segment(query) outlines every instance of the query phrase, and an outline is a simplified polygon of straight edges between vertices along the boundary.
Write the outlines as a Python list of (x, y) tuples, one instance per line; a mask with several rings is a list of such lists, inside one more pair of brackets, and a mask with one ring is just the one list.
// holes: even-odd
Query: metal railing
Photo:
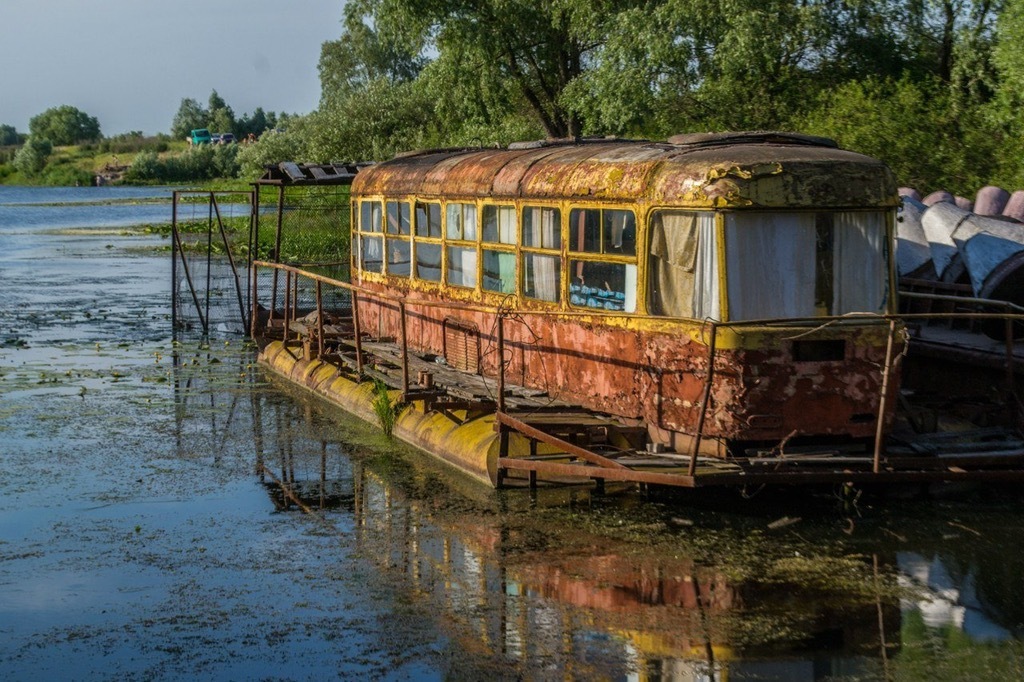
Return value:
[[(259, 268), (269, 268), (284, 275), (285, 285), (283, 318), (284, 342), (290, 341), (291, 325), (297, 318), (300, 277), (313, 282), (317, 323), (318, 352), (324, 353), (323, 284), (346, 290), (351, 297), (351, 312), (357, 376), (363, 377), (362, 329), (358, 303), (364, 298), (387, 302), (397, 308), (399, 333), (398, 345), (402, 366), (401, 390), (404, 400), (411, 395), (409, 379), (409, 345), (406, 321), (409, 307), (439, 308), (489, 314), (495, 317), (495, 341), (498, 357), (496, 415), (502, 437), (502, 457), (507, 453), (507, 428), (514, 428), (535, 439), (564, 448), (594, 464), (606, 468), (621, 467), (619, 463), (586, 450), (587, 456), (575, 452), (581, 448), (523, 423), (507, 413), (505, 397), (507, 381), (506, 338), (505, 321), (510, 317), (528, 316), (570, 318), (621, 317), (621, 314), (608, 314), (598, 311), (510, 310), (497, 306), (409, 298), (370, 289), (360, 285), (305, 270), (301, 266), (255, 261), (252, 272), (254, 292), (258, 291)], [(702, 338), (707, 345), (707, 368), (701, 391), (700, 411), (689, 454), (688, 477), (695, 475), (702, 440), (711, 436), (705, 434), (718, 355), (717, 342), (720, 330), (778, 326), (809, 327), (801, 336), (838, 325), (859, 324), (883, 324), (887, 326), (885, 359), (881, 367), (880, 390), (872, 464), (873, 473), (881, 473), (886, 414), (890, 408), (889, 393), (893, 373), (901, 355), (897, 354), (901, 331), (908, 321), (932, 319), (1005, 319), (1008, 387), (1012, 391), (1015, 360), (1013, 352), (1013, 324), (1024, 323), (1024, 308), (1007, 302), (957, 297), (941, 297), (954, 299), (958, 303), (997, 307), (1003, 312), (957, 312), (890, 314), (859, 313), (811, 318), (772, 318), (726, 322), (711, 320), (704, 320)], [(664, 321), (694, 321), (687, 319), (645, 315), (630, 315), (631, 319)], [(252, 334), (257, 337), (257, 295), (253, 294)], [(267, 325), (272, 326), (275, 310), (271, 307)], [(929, 294), (903, 294), (909, 297), (927, 298)]]

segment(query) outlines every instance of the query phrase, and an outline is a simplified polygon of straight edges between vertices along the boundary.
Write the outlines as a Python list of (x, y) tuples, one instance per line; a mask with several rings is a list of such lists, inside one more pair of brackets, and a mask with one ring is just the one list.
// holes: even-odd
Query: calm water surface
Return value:
[(728, 496), (709, 505), (677, 496), (501, 493), (482, 489), (262, 372), (241, 338), (172, 339), (169, 332), (170, 263), (164, 238), (114, 228), (169, 219), (169, 205), (80, 203), (147, 199), (165, 190), (0, 188), (0, 631), (1, 679), (316, 679), (902, 680), (1021, 679), (1024, 675), (1024, 504), (1009, 491), (963, 490), (926, 500), (833, 496)]

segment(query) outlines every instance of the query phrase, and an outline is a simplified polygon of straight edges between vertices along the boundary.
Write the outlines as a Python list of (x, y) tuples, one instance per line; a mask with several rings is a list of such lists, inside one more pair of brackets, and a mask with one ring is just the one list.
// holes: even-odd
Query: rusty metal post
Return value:
[(213, 208), (215, 201), (213, 192), (209, 192), (208, 211), (209, 213), (207, 231), (206, 281), (205, 300), (205, 312), (206, 322), (204, 325), (204, 335), (209, 335), (210, 316), (210, 301), (212, 282), (212, 254)]
[(319, 278), (316, 282), (316, 298), (317, 320), (318, 344), (318, 358), (322, 358), (324, 351), (324, 333), (323, 316), (322, 293), (322, 284)]
[(258, 266), (254, 261), (251, 266), (251, 294), (250, 298), (251, 308), (250, 331), (250, 338), (255, 339), (257, 332), (258, 304)]
[(502, 413), (505, 412), (505, 376), (504, 331), (504, 316), (502, 312), (499, 312), (496, 320), (498, 364), (499, 362), (497, 381), (497, 410)]
[(177, 298), (178, 289), (177, 282), (177, 224), (178, 190), (172, 192), (172, 236), (172, 261), (171, 276), (172, 282), (171, 290), (172, 294), (171, 299), (171, 310), (172, 332), (176, 333), (178, 325)]
[[(278, 195), (275, 246), (268, 260), (274, 263), (281, 264), (280, 247), (283, 217), (284, 195), (284, 187), (280, 184)], [(271, 312), (276, 308), (279, 272), (276, 268), (274, 272), (271, 305)]]
[(409, 388), (409, 369), (408, 354), (407, 331), (405, 309), (405, 303), (400, 301), (399, 304), (402, 362), (402, 387), (403, 401), (407, 400)]
[(883, 370), (879, 411), (876, 429), (873, 459), (873, 473), (880, 473), (881, 452), (883, 443), (888, 388), (892, 367), (895, 330), (896, 322), (895, 318), (890, 318), (886, 350), (885, 362)]
[(710, 322), (711, 337), (709, 342), (707, 375), (703, 392), (695, 437), (688, 469), (688, 476), (695, 476), (697, 460), (705, 421), (713, 383), (717, 336), (717, 324)]
[(292, 273), (286, 269), (285, 274), (285, 291), (283, 325), (283, 343), (287, 346), (291, 316), (290, 311), (291, 279)]
[(221, 213), (218, 204), (211, 192), (211, 197), (221, 238), (225, 248), (225, 252), (233, 276), (243, 330), (246, 325), (245, 314), (246, 316), (246, 309), (243, 299), (243, 295), (239, 278), (230, 243), (225, 230)]
[(363, 360), (361, 346), (361, 331), (359, 314), (358, 297), (357, 291), (351, 289), (354, 338), (356, 356), (356, 364), (358, 379), (361, 380), (363, 375)]
[(205, 332), (207, 329), (207, 320), (203, 313), (202, 305), (200, 303), (190, 271), (181, 239), (180, 231), (174, 229), (172, 233), (175, 247), (180, 258), (182, 267), (196, 310), (198, 316)]

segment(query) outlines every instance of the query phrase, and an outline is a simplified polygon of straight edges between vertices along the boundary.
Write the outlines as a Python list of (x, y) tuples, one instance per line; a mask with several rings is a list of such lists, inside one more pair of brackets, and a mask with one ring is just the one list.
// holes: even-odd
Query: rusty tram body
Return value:
[[(875, 438), (886, 340), (892, 273), (888, 248), (897, 200), (894, 178), (882, 163), (811, 138), (791, 136), (691, 136), (659, 144), (609, 141), (506, 150), (446, 151), (409, 155), (363, 171), (354, 180), (353, 280), (368, 289), (427, 300), (482, 304), (524, 314), (505, 326), (506, 376), (519, 384), (544, 391), (557, 399), (644, 424), (653, 443), (688, 451), (704, 414), (701, 452), (724, 458), (732, 444), (777, 443), (791, 437)], [(454, 347), (467, 350), (456, 362), (494, 377), (500, 358), (493, 350), (493, 314), (431, 307), (413, 316), (416, 348), (450, 358)], [(397, 320), (384, 302), (365, 300), (361, 313), (368, 326), (397, 338)], [(710, 403), (703, 412), (710, 346), (716, 361)], [(869, 316), (818, 328), (833, 317), (868, 312)]]
[[(786, 132), (679, 135), (664, 142), (607, 139), (522, 143), (503, 149), (435, 150), (409, 153), (359, 171), (352, 180), (351, 282), (338, 282), (273, 263), (256, 263), (317, 280), (318, 325), (295, 326), (299, 314), (285, 302), (283, 341), (263, 351), (265, 363), (370, 420), (370, 393), (355, 386), (390, 360), (395, 398), (411, 406), (395, 425), (396, 435), (497, 486), (513, 480), (606, 480), (691, 487), (754, 483), (945, 479), (956, 466), (915, 456), (901, 459), (885, 449), (885, 436), (893, 422), (905, 334), (895, 306), (894, 226), (900, 200), (892, 173), (881, 161), (840, 149), (830, 140)], [(353, 296), (342, 338), (326, 339), (319, 298), (320, 284), (344, 285)], [(289, 330), (307, 334), (304, 358), (289, 351)], [(475, 378), (476, 394), (457, 387), (457, 375)]]

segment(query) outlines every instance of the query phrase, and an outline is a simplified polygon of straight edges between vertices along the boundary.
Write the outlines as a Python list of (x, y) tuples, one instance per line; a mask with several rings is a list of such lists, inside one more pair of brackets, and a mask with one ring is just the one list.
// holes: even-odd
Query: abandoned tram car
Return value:
[[(545, 392), (553, 399), (613, 415), (646, 428), (651, 442), (683, 453), (698, 444), (702, 455), (724, 457), (751, 445), (848, 440), (870, 444), (892, 410), (880, 408), (890, 326), (882, 315), (893, 312), (894, 273), (890, 246), (898, 195), (893, 175), (881, 161), (839, 149), (830, 140), (781, 132), (675, 136), (666, 143), (612, 140), (518, 144), (508, 148), (414, 152), (361, 171), (353, 182), (353, 282), (366, 290), (404, 297), (409, 306), (409, 346), (462, 369), (494, 377), (499, 371), (494, 308), (506, 311), (504, 359), (506, 380)], [(392, 301), (360, 295), (359, 313), (366, 330), (397, 339), (399, 319)]]

